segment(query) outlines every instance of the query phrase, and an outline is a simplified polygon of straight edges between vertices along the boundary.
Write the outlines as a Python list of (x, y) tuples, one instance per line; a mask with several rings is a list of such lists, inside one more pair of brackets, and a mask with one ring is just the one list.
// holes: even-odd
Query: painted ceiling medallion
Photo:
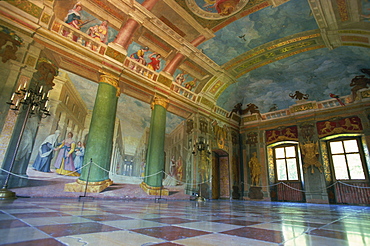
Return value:
[(186, 0), (186, 4), (193, 13), (205, 19), (222, 19), (234, 14), (243, 8), (247, 4), (249, 0)]

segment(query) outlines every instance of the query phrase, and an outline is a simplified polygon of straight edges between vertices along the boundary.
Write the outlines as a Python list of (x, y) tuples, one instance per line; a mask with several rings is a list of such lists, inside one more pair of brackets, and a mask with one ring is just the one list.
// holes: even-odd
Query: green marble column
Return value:
[(91, 167), (87, 166), (83, 168), (80, 178), (74, 183), (65, 185), (65, 191), (77, 192), (81, 192), (87, 189), (87, 192), (100, 192), (109, 186), (113, 183), (109, 178), (109, 174), (106, 170), (110, 170), (110, 165), (113, 141), (114, 127), (116, 115), (117, 105), (119, 95), (118, 78), (108, 74), (101, 74), (96, 98), (89, 130), (85, 153), (84, 166), (92, 161)]
[(149, 195), (168, 195), (168, 190), (162, 188), (162, 182), (164, 166), (164, 144), (165, 138), (166, 116), (167, 108), (168, 104), (168, 100), (160, 97), (156, 96), (153, 101), (152, 106), (152, 112), (151, 121), (148, 144), (148, 150), (145, 171), (145, 177), (143, 182), (141, 185), (142, 189)]

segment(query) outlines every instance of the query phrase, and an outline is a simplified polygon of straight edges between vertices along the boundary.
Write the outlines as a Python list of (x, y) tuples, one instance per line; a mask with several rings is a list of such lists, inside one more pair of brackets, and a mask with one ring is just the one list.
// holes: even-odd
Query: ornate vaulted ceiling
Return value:
[[(171, 1), (164, 0), (154, 8), (153, 12), (162, 20), (166, 21), (175, 30), (190, 42), (198, 35), (205, 35), (207, 40), (198, 46), (199, 50), (221, 67), (226, 75), (200, 83), (201, 91), (212, 94), (217, 101), (217, 105), (230, 111), (236, 103), (240, 102), (244, 104), (253, 103), (260, 107), (261, 112), (267, 112), (275, 104), (278, 109), (285, 109), (296, 102), (288, 96), (296, 90), (309, 95), (309, 99), (318, 101), (330, 99), (329, 94), (350, 95), (350, 80), (357, 75), (362, 75), (361, 69), (370, 67), (370, 46), (369, 42), (370, 30), (370, 2), (363, 0), (334, 0), (330, 1), (306, 0), (275, 1), (251, 0), (242, 1), (230, 0), (176, 0), (177, 6)], [(229, 2), (234, 7), (230, 14), (218, 14), (221, 3)], [(176, 10), (176, 15), (168, 11), (170, 7)]]
[[(96, 18), (95, 24), (105, 19), (110, 20), (110, 42), (112, 42), (123, 24), (131, 17), (141, 24), (136, 32), (127, 51), (128, 55), (142, 46), (150, 46), (150, 51), (159, 53), (163, 56), (162, 68), (180, 52), (186, 57), (174, 74), (182, 72), (198, 82), (194, 91), (207, 101), (229, 111), (238, 103), (255, 103), (262, 113), (267, 112), (274, 106), (278, 109), (285, 109), (297, 102), (288, 96), (296, 91), (309, 95), (309, 100), (322, 101), (330, 98), (330, 93), (342, 96), (349, 95), (351, 91), (350, 83), (352, 78), (362, 74), (361, 69), (370, 67), (370, 2), (366, 0), (159, 0), (150, 12), (139, 6), (145, 0), (80, 0), (84, 7), (83, 15), (87, 19)], [(76, 1), (70, 0), (55, 0), (53, 9), (60, 20)], [(80, 74), (88, 79), (97, 80), (86, 74)], [(145, 101), (146, 95), (136, 98)], [(68, 61), (63, 64), (68, 67)]]

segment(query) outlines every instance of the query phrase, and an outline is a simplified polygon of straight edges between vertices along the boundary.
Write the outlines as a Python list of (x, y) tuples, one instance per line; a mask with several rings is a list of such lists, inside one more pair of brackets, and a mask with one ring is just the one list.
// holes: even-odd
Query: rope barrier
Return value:
[[(212, 178), (209, 179), (203, 182), (195, 183), (187, 183), (177, 179), (172, 176), (168, 173), (165, 172), (161, 170), (156, 173), (147, 176), (141, 177), (137, 177), (139, 178), (143, 180), (143, 179), (155, 176), (162, 173), (168, 176), (173, 180), (175, 180), (178, 184), (185, 185), (190, 185), (195, 186), (211, 182)], [(33, 178), (27, 177), (17, 174), (10, 172), (9, 171), (2, 168), (0, 168), (1, 171), (20, 178), (32, 180), (51, 180), (61, 178), (64, 176), (59, 176), (48, 178)], [(370, 187), (362, 187), (349, 184), (340, 181), (336, 181), (336, 182), (326, 187), (317, 191), (309, 191), (312, 192), (316, 192), (320, 191), (321, 192), (330, 188), (338, 183), (351, 187), (355, 188), (364, 189), (370, 189)], [(98, 165), (98, 164), (94, 162), (90, 162), (79, 168), (74, 171), (71, 171), (69, 174), (75, 173), (81, 170), (85, 167), (91, 163), (93, 164), (102, 170), (109, 173), (110, 174), (114, 174), (114, 173)], [(301, 192), (309, 192), (307, 191), (298, 189), (291, 186), (283, 182), (278, 183), (266, 186), (258, 186), (261, 187), (269, 187), (276, 186), (280, 184), (282, 184), (287, 187), (294, 190)], [(68, 175), (63, 175), (66, 176), (70, 176)]]

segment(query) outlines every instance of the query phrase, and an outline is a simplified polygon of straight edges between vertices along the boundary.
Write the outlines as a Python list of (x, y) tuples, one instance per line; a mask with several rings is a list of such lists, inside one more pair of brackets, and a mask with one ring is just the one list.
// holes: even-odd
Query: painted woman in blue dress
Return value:
[(76, 146), (75, 142), (72, 138), (73, 136), (72, 132), (69, 132), (67, 138), (63, 141), (61, 145), (55, 149), (60, 151), (59, 152), (56, 160), (54, 165), (56, 169), (56, 173), (63, 175), (72, 176), (79, 176), (80, 174), (74, 171), (76, 170), (74, 165), (73, 156), (74, 151)]
[(74, 164), (77, 172), (80, 173), (81, 173), (81, 169), (83, 165), (84, 157), (84, 153), (85, 149), (83, 144), (80, 140), (77, 144), (75, 151), (75, 153)]
[(60, 134), (60, 130), (56, 130), (54, 134), (49, 135), (42, 143), (39, 148), (37, 157), (36, 157), (35, 161), (32, 166), (35, 170), (43, 172), (51, 172), (50, 167), (51, 161), (53, 157), (54, 153), (53, 153), (55, 146), (56, 148), (58, 138)]

